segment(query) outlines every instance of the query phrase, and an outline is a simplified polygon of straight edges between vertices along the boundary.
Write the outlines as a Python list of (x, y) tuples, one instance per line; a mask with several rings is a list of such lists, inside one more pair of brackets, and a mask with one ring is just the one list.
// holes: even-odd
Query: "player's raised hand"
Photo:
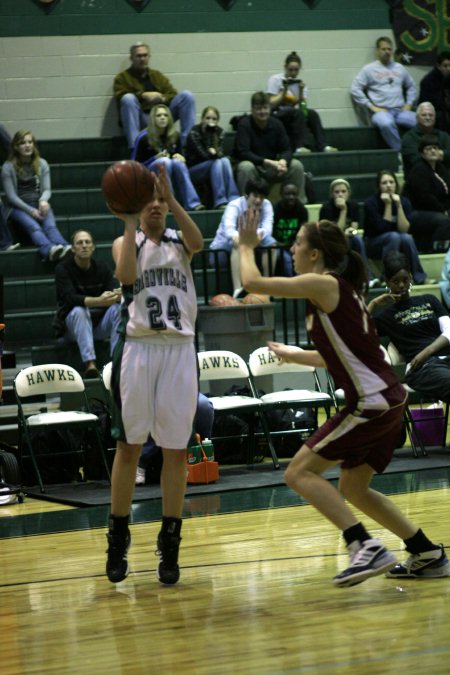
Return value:
[(126, 213), (118, 212), (111, 208), (111, 207), (107, 202), (107, 206), (110, 212), (119, 219), (123, 221), (126, 228), (136, 229), (139, 225), (140, 219), (140, 213)]
[(158, 174), (152, 172), (155, 180), (155, 191), (162, 198), (166, 201), (169, 201), (172, 195), (171, 187), (168, 178), (166, 165), (163, 163), (159, 165)]
[(249, 208), (243, 215), (239, 217), (239, 243), (253, 248), (259, 245), (260, 241), (260, 237), (257, 232), (260, 218), (260, 209)]

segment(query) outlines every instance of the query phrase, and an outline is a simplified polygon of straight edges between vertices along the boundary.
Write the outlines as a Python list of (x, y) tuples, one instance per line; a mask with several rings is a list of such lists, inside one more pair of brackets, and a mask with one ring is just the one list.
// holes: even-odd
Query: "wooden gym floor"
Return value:
[[(286, 486), (192, 497), (187, 501), (181, 552), (181, 581), (176, 587), (162, 587), (156, 579), (157, 558), (154, 554), (160, 508), (159, 499), (133, 505), (131, 573), (126, 581), (114, 586), (104, 577), (106, 507), (74, 508), (28, 498), (23, 504), (0, 506), (0, 669), (3, 675), (38, 673), (61, 675), (135, 675), (162, 674), (204, 675), (312, 673), (352, 674), (445, 673), (450, 672), (450, 579), (402, 582), (379, 577), (348, 589), (334, 589), (330, 579), (347, 564), (347, 555), (340, 534), (310, 507), (300, 502)], [(395, 502), (435, 540), (450, 548), (449, 502), (450, 498), (450, 468), (377, 477), (374, 487), (393, 496)], [(378, 536), (403, 559), (401, 541), (364, 518), (374, 536)]]

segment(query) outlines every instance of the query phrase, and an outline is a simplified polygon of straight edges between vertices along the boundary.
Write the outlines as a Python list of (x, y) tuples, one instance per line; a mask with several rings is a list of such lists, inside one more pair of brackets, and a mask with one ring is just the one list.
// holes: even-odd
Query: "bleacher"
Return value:
[[(50, 162), (53, 194), (51, 202), (61, 231), (68, 241), (74, 231), (81, 228), (90, 229), (96, 240), (96, 257), (111, 263), (111, 241), (122, 232), (122, 223), (108, 212), (100, 188), (100, 180), (106, 167), (112, 162), (127, 157), (125, 142), (122, 138), (102, 138), (95, 139), (40, 141), (40, 154)], [(54, 264), (41, 261), (35, 248), (25, 244), (16, 251), (0, 253), (0, 272), (4, 279), (4, 317), (6, 325), (5, 348), (30, 353), (33, 347), (36, 353), (47, 354), (54, 344), (54, 334), (52, 326), (56, 300), (53, 279)], [(354, 198), (360, 202), (375, 190), (374, 176), (382, 167), (397, 170), (398, 160), (397, 153), (385, 147), (375, 129), (359, 127), (327, 130), (329, 143), (339, 148), (338, 153), (313, 153), (300, 155), (306, 171), (312, 174), (317, 201), (321, 203), (328, 198), (328, 187), (331, 180), (338, 176), (344, 176), (351, 182)], [(196, 261), (194, 271), (200, 305), (215, 293), (231, 291), (230, 282), (224, 275), (216, 275), (205, 261), (206, 270)], [(195, 219), (204, 234), (206, 249), (214, 236), (221, 216), (221, 211), (195, 212)], [(430, 277), (439, 277), (443, 256), (421, 256)], [(307, 205), (312, 218), (317, 217), (318, 205)], [(231, 150), (234, 135), (229, 133), (226, 142), (226, 149)], [(438, 294), (439, 286), (426, 288)], [(281, 322), (281, 314), (277, 308), (276, 316)], [(423, 293), (426, 287), (422, 286), (417, 289)], [(278, 322), (275, 329), (281, 330)], [(286, 337), (280, 333), (277, 337)]]

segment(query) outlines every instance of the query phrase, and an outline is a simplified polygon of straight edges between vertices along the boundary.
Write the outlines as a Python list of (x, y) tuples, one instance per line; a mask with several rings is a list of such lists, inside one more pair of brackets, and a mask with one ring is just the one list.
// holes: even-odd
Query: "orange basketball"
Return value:
[(231, 295), (222, 293), (224, 294), (219, 294), (211, 298), (208, 304), (213, 307), (218, 307), (233, 306), (240, 305), (239, 300), (235, 299)]
[(152, 200), (154, 193), (154, 178), (151, 172), (142, 164), (133, 160), (124, 160), (115, 163), (107, 169), (103, 176), (101, 186), (104, 198), (110, 207), (115, 211), (119, 213), (137, 213), (141, 211), (148, 202)]
[(271, 301), (269, 296), (262, 294), (258, 294), (250, 293), (243, 298), (242, 301), (243, 304), (270, 304)]

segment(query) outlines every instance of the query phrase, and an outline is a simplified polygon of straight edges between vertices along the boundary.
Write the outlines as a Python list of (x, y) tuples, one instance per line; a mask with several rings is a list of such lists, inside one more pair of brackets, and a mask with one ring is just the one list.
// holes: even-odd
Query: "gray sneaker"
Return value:
[(386, 573), (385, 577), (392, 578), (438, 578), (445, 577), (450, 575), (450, 563), (445, 553), (442, 544), (439, 549), (435, 549), (417, 554), (411, 554), (407, 560), (403, 563), (398, 563)]
[(64, 246), (62, 245), (53, 245), (50, 249), (48, 256), (49, 261), (53, 261), (58, 260), (61, 256), (64, 250)]
[(145, 485), (146, 479), (146, 469), (142, 467), (138, 466), (137, 468), (135, 481), (135, 485), (139, 486), (140, 485)]
[(370, 539), (363, 542), (354, 542), (347, 547), (350, 557), (350, 563), (349, 567), (333, 578), (333, 584), (340, 587), (352, 586), (360, 583), (373, 576), (379, 575), (393, 567), (396, 561), (395, 557), (391, 552), (387, 550), (379, 540), (375, 539)]

